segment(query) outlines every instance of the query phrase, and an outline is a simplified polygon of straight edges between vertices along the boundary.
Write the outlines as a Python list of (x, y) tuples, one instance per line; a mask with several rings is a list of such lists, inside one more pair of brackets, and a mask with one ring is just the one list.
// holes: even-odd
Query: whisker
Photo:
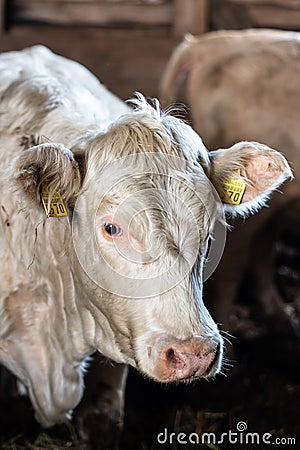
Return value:
[(226, 342), (231, 345), (232, 345), (232, 343), (230, 339), (228, 338), (235, 339), (237, 338), (228, 332), (223, 330), (220, 331), (220, 332), (225, 342)]
[(236, 339), (236, 336), (233, 335), (227, 331), (223, 330), (221, 330), (221, 334), (224, 335), (225, 333), (225, 335), (230, 337), (231, 338)]

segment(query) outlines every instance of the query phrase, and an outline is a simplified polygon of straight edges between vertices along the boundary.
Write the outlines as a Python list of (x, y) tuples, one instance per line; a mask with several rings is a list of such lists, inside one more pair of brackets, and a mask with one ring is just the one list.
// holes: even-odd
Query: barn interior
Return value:
[[(223, 376), (219, 375), (214, 381), (203, 380), (187, 385), (170, 386), (160, 385), (144, 378), (131, 368), (127, 385), (124, 427), (118, 449), (123, 450), (142, 449), (146, 450), (192, 448), (221, 450), (228, 449), (248, 450), (252, 448), (266, 449), (268, 444), (253, 445), (246, 442), (214, 443), (209, 441), (196, 445), (191, 442), (182, 444), (176, 438), (160, 443), (156, 437), (166, 429), (177, 436), (181, 433), (215, 433), (218, 437), (229, 430), (236, 431), (237, 424), (243, 423), (247, 430), (258, 434), (270, 433), (273, 438), (294, 438), (299, 442), (299, 422), (300, 388), (299, 380), (300, 332), (300, 192), (299, 198), (279, 214), (274, 216), (265, 231), (272, 234), (271, 251), (276, 255), (272, 260), (272, 277), (281, 300), (282, 312), (278, 320), (282, 325), (277, 327), (257, 300), (257, 272), (244, 273), (232, 315), (228, 347), (228, 363)], [(132, 97), (137, 90), (149, 97), (159, 97), (159, 83), (172, 52), (187, 32), (197, 35), (224, 29), (270, 28), (300, 32), (300, 2), (296, 0), (0, 0), (0, 52), (16, 50), (36, 44), (46, 45), (56, 53), (78, 61), (88, 68), (113, 92), (124, 100)], [(19, 397), (11, 386), (15, 382), (6, 370), (2, 369), (0, 375), (0, 400), (1, 408), (0, 433), (0, 447), (4, 449), (87, 449), (76, 428), (76, 422), (44, 430), (35, 422), (31, 405), (26, 397)], [(89, 448), (100, 449), (111, 449), (109, 436), (97, 434), (97, 424), (93, 424)], [(183, 88), (178, 95), (179, 102), (187, 102)], [(292, 321), (291, 331), (284, 325)], [(266, 258), (264, 253), (257, 258)], [(291, 448), (298, 448), (294, 442)]]

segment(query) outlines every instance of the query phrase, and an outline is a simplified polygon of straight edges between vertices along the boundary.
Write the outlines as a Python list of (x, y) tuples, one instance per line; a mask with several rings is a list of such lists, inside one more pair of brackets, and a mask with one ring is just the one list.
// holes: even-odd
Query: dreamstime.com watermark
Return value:
[(162, 445), (165, 444), (169, 444), (192, 445), (218, 445), (222, 444), (241, 445), (279, 445), (292, 446), (296, 445), (296, 438), (292, 437), (274, 437), (270, 432), (263, 433), (251, 432), (247, 431), (247, 423), (243, 421), (239, 421), (236, 426), (236, 430), (229, 430), (218, 435), (212, 432), (205, 432), (201, 434), (194, 432), (189, 433), (179, 432), (171, 432), (166, 428), (157, 435), (157, 442)]

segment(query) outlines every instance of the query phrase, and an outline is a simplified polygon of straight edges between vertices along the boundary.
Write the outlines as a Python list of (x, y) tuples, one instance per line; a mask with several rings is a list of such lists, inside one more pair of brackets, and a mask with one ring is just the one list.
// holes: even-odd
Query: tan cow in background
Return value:
[[(250, 29), (241, 31), (221, 31), (208, 33), (198, 37), (188, 35), (175, 50), (169, 62), (161, 82), (161, 100), (167, 104), (175, 100), (185, 100), (189, 106), (193, 126), (202, 137), (209, 149), (231, 145), (238, 140), (244, 139), (257, 140), (280, 149), (291, 163), (295, 178), (294, 183), (287, 183), (282, 189), (285, 195), (276, 193), (270, 202), (270, 207), (248, 221), (235, 221), (234, 231), (229, 234), (225, 253), (217, 270), (207, 285), (210, 306), (215, 312), (215, 318), (230, 328), (230, 312), (241, 280), (247, 267), (254, 269), (255, 259), (259, 258), (260, 273), (255, 273), (259, 278), (260, 296), (266, 311), (277, 318), (282, 304), (278, 299), (278, 292), (274, 287), (268, 263), (272, 246), (265, 234), (271, 215), (273, 223), (276, 217), (276, 211), (284, 212), (286, 203), (293, 204), (292, 198), (300, 198), (300, 125), (300, 33), (262, 29)], [(178, 87), (185, 80), (184, 94), (178, 92)], [(262, 261), (266, 261), (264, 273)], [(252, 250), (256, 251), (256, 257), (252, 255)], [(265, 174), (261, 172), (260, 177), (264, 178)]]

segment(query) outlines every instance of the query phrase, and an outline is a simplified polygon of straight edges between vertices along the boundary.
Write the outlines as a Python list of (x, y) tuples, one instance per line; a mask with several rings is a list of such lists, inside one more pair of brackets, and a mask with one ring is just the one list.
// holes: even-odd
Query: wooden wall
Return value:
[(196, 34), (206, 31), (206, 21), (205, 17), (207, 0), (0, 0), (2, 7), (2, 34), (0, 38), (0, 52), (17, 49), (36, 44), (42, 44), (50, 47), (53, 51), (81, 62), (91, 70), (114, 92), (123, 98), (131, 97), (135, 91), (140, 91), (148, 96), (158, 96), (158, 87), (160, 78), (173, 49), (187, 30)]
[(39, 22), (56, 24), (98, 26), (104, 27), (161, 26), (169, 27), (175, 35), (181, 35), (186, 32), (190, 32), (196, 34), (215, 29), (230, 28), (263, 27), (273, 27), (287, 29), (300, 29), (300, 0), (9, 0), (0, 0), (2, 4), (6, 3), (11, 5), (10, 23)]
[(253, 27), (280, 28), (290, 30), (300, 30), (300, 0), (210, 0), (210, 29), (239, 29)]
[(114, 27), (151, 26), (155, 27), (160, 26), (170, 27), (175, 34), (181, 34), (187, 31), (197, 34), (206, 31), (207, 25), (207, 10), (208, 0), (13, 0), (13, 6), (9, 19), (10, 23), (39, 22), (57, 24)]
[(13, 50), (36, 44), (44, 44), (56, 52), (79, 61), (95, 73), (110, 89), (123, 98), (131, 97), (136, 89), (150, 96), (158, 96), (158, 86), (163, 70), (172, 51), (186, 32), (198, 34), (211, 30), (223, 28), (272, 27), (300, 30), (300, 0), (295, 0), (0, 0), (0, 51)]

